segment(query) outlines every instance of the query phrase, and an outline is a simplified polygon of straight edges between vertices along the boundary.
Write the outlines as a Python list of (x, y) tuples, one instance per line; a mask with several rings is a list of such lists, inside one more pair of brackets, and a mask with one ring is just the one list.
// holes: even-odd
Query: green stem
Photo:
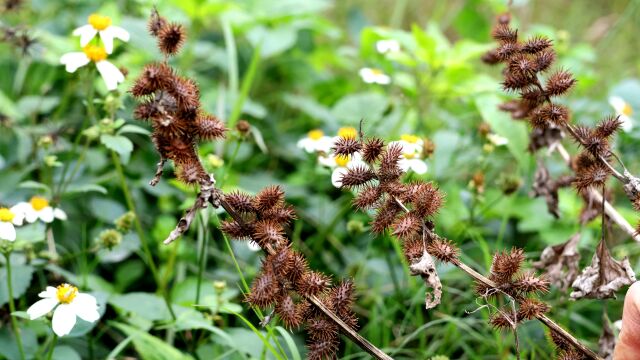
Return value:
[(4, 255), (5, 255), (7, 272), (7, 285), (8, 289), (9, 301), (10, 316), (13, 330), (15, 335), (16, 341), (17, 346), (22, 360), (26, 359), (23, 347), (21, 336), (16, 318), (13, 314), (16, 310), (14, 301), (12, 283), (12, 274), (10, 256), (10, 252), (5, 252)]
[(56, 335), (54, 335), (52, 342), (47, 358), (47, 360), (51, 360), (53, 356), (54, 350), (56, 346), (58, 340), (58, 336)]
[(135, 206), (133, 199), (130, 193), (126, 182), (126, 178), (119, 158), (115, 151), (111, 150), (111, 156), (117, 173), (120, 180), (122, 190), (127, 204), (128, 210), (135, 214), (135, 227), (145, 255), (145, 259), (148, 266), (151, 271), (159, 290), (163, 297), (173, 320), (176, 320), (176, 316), (174, 312), (165, 290), (165, 283), (160, 279), (158, 271), (153, 259), (152, 255), (137, 212)]
[(235, 99), (234, 106), (233, 108), (227, 124), (228, 128), (233, 128), (238, 120), (240, 116), (243, 105), (247, 98), (255, 77), (260, 58), (261, 48), (259, 45), (254, 50), (249, 66), (245, 75), (242, 81), (240, 92)]
[(200, 236), (202, 237), (200, 242), (201, 246), (199, 253), (199, 265), (197, 279), (197, 283), (195, 303), (196, 305), (200, 303), (201, 287), (203, 274), (206, 267), (207, 257), (207, 249), (209, 241), (210, 236), (208, 230), (208, 220), (202, 211), (201, 214), (201, 226), (200, 228), (201, 232)]

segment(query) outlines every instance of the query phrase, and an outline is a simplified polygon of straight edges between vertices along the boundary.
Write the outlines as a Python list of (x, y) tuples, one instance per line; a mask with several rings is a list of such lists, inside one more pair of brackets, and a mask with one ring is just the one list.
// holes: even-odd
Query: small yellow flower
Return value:
[(358, 133), (357, 129), (353, 127), (343, 127), (338, 130), (338, 137), (344, 138), (347, 139), (354, 139), (357, 137)]
[(73, 36), (80, 36), (80, 43), (83, 48), (99, 33), (100, 38), (104, 44), (106, 51), (106, 53), (111, 54), (113, 50), (113, 41), (115, 37), (123, 41), (127, 42), (130, 37), (129, 33), (124, 29), (120, 27), (112, 25), (112, 21), (110, 17), (97, 14), (91, 14), (88, 18), (88, 24), (80, 27), (73, 31)]
[(22, 202), (15, 205), (14, 209), (23, 214), (26, 221), (32, 223), (39, 219), (46, 223), (50, 223), (54, 221), (54, 219), (67, 220), (67, 215), (63, 210), (51, 207), (47, 199), (39, 196), (33, 196), (29, 202)]
[(23, 222), (24, 218), (24, 214), (20, 211), (14, 207), (10, 209), (4, 207), (0, 207), (0, 240), (15, 241), (16, 237), (16, 233), (15, 226), (21, 226)]
[(108, 51), (104, 47), (92, 45), (88, 45), (84, 47), (82, 52), (73, 52), (65, 54), (60, 58), (61, 64), (65, 65), (66, 71), (73, 73), (79, 68), (93, 62), (104, 80), (108, 90), (114, 90), (117, 88), (118, 84), (124, 82), (124, 76), (118, 68), (110, 62), (106, 60)]
[(56, 288), (56, 296), (59, 302), (63, 304), (69, 304), (74, 300), (78, 293), (78, 289), (75, 287), (65, 283), (61, 285)]
[(333, 139), (330, 137), (325, 135), (323, 131), (319, 129), (315, 129), (308, 132), (306, 137), (299, 140), (297, 144), (298, 147), (303, 149), (309, 153), (314, 153), (318, 152), (327, 153), (329, 152), (334, 143)]

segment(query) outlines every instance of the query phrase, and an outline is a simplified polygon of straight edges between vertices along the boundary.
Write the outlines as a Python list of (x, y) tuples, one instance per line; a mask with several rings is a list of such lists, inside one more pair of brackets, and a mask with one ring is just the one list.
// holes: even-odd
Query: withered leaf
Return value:
[(546, 147), (551, 151), (557, 146), (564, 136), (564, 134), (561, 129), (554, 125), (553, 126), (543, 129), (536, 128), (531, 131), (530, 136), (529, 151), (533, 153), (542, 148)]
[(613, 359), (613, 354), (616, 343), (616, 339), (608, 317), (605, 311), (602, 318), (602, 332), (598, 341), (599, 347), (599, 355), (605, 359), (605, 360), (609, 360)]
[[(441, 301), (442, 287), (433, 259), (425, 249), (420, 259), (418, 259), (409, 265), (411, 275), (416, 276), (421, 276), (424, 281), (427, 288), (425, 295), (425, 305), (426, 309), (430, 309), (438, 305)], [(434, 292), (429, 292), (430, 287)]]
[(560, 215), (558, 207), (558, 189), (562, 187), (569, 186), (573, 180), (573, 178), (569, 176), (563, 176), (555, 180), (552, 179), (547, 169), (542, 161), (538, 161), (538, 164), (532, 188), (532, 195), (535, 197), (544, 197), (546, 201), (548, 212), (558, 219)]
[(539, 261), (533, 263), (533, 267), (544, 272), (546, 277), (550, 283), (566, 291), (569, 286), (576, 278), (579, 272), (579, 265), (580, 255), (578, 251), (578, 246), (581, 234), (577, 233), (569, 238), (566, 242), (551, 246), (546, 247), (541, 254)]
[(635, 274), (631, 267), (629, 262), (626, 257), (621, 261), (615, 260), (611, 255), (603, 239), (598, 245), (596, 252), (593, 257), (591, 265), (585, 268), (572, 284), (574, 290), (570, 295), (572, 299), (589, 298), (603, 299), (610, 298), (615, 298), (615, 292), (624, 286), (629, 285), (636, 281)]

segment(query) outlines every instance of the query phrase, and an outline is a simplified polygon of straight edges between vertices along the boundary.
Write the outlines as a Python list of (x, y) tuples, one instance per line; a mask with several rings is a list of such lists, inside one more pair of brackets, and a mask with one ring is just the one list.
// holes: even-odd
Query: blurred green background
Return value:
[[(493, 46), (489, 36), (495, 15), (508, 10), (504, 0), (437, 1), (291, 0), (257, 1), (187, 0), (163, 1), (100, 1), (32, 0), (0, 15), (3, 34), (0, 50), (0, 203), (8, 206), (41, 194), (68, 213), (69, 220), (20, 227), (11, 257), (18, 266), (16, 302), (24, 311), (45, 286), (67, 281), (96, 296), (105, 311), (101, 319), (58, 341), (55, 356), (60, 359), (121, 357), (225, 359), (304, 358), (304, 331), (285, 332), (275, 320), (268, 329), (259, 329), (259, 316), (243, 302), (242, 294), (259, 269), (261, 254), (253, 252), (246, 243), (223, 238), (215, 211), (203, 212), (187, 235), (168, 247), (161, 243), (194, 200), (197, 190), (177, 183), (169, 165), (158, 187), (149, 186), (158, 156), (148, 136), (149, 125), (133, 119), (134, 99), (126, 92), (145, 64), (163, 59), (146, 29), (146, 20), (154, 4), (162, 16), (183, 24), (189, 33), (183, 51), (169, 62), (182, 73), (198, 81), (203, 107), (226, 122), (231, 130), (226, 143), (202, 143), (198, 153), (224, 190), (238, 189), (253, 193), (270, 184), (282, 184), (299, 217), (289, 232), (294, 246), (306, 254), (313, 268), (339, 278), (353, 277), (357, 288), (356, 312), (361, 322), (360, 334), (397, 359), (424, 359), (439, 355), (453, 359), (513, 359), (513, 334), (496, 332), (487, 323), (489, 313), (475, 297), (471, 280), (453, 266), (439, 266), (444, 289), (442, 305), (429, 311), (424, 310), (424, 283), (409, 276), (398, 242), (389, 236), (372, 236), (368, 230), (369, 215), (350, 210), (351, 193), (331, 186), (331, 171), (318, 165), (316, 155), (306, 153), (295, 144), (314, 128), (333, 136), (343, 126), (356, 126), (364, 118), (363, 131), (390, 141), (411, 133), (435, 142), (435, 153), (425, 160), (430, 168), (426, 174), (407, 176), (435, 181), (447, 195), (446, 205), (435, 220), (437, 232), (461, 246), (464, 261), (481, 272), (488, 272), (494, 251), (521, 246), (533, 262), (547, 245), (561, 243), (581, 229), (581, 266), (588, 265), (600, 234), (599, 219), (580, 228), (581, 198), (571, 189), (560, 190), (560, 220), (547, 213), (544, 199), (529, 197), (537, 157), (543, 159), (554, 176), (568, 173), (560, 157), (529, 153), (527, 124), (513, 121), (496, 106), (509, 96), (500, 89), (500, 70), (483, 64), (479, 57)], [(543, 34), (553, 38), (561, 66), (573, 71), (579, 84), (565, 101), (573, 109), (575, 122), (593, 125), (601, 116), (615, 113), (607, 98), (620, 95), (635, 111), (640, 111), (639, 59), (640, 1), (543, 1), (513, 1), (513, 21), (522, 36)], [(58, 61), (63, 54), (80, 50), (79, 40), (70, 33), (93, 13), (106, 15), (132, 35), (129, 43), (118, 41), (108, 60), (129, 74), (116, 92), (108, 92), (91, 64), (71, 74)], [(569, 302), (568, 291), (554, 288), (543, 298), (554, 307), (549, 315), (594, 349), (601, 333), (603, 308), (612, 321), (620, 319), (622, 300)], [(553, 349), (541, 324), (530, 321), (519, 328), (522, 358), (553, 359)], [(44, 322), (20, 321), (28, 354), (35, 358), (52, 339)], [(640, 249), (626, 234), (613, 227), (609, 242), (615, 257), (629, 256), (634, 270), (640, 270)], [(639, 122), (633, 131), (619, 135), (615, 146), (631, 171), (638, 173)], [(0, 292), (0, 357), (19, 359), (8, 325), (7, 295)], [(106, 248), (103, 231), (115, 228), (114, 221), (129, 211), (135, 211), (141, 227), (132, 226), (112, 249)], [(617, 209), (633, 224), (638, 220), (618, 185), (611, 183)], [(363, 67), (378, 69), (391, 78), (388, 85), (366, 83), (358, 74)], [(508, 139), (507, 146), (494, 146), (477, 130), (482, 122), (490, 125), (491, 131)], [(346, 339), (338, 350), (340, 359), (369, 358)], [(376, 42), (396, 39), (401, 51), (383, 54), (376, 51)], [(171, 319), (161, 294), (166, 293), (177, 310), (178, 321)], [(250, 135), (241, 135), (234, 127), (241, 118), (251, 123)], [(25, 51), (16, 37), (24, 32), (36, 40)], [(574, 144), (564, 142), (574, 154)]]

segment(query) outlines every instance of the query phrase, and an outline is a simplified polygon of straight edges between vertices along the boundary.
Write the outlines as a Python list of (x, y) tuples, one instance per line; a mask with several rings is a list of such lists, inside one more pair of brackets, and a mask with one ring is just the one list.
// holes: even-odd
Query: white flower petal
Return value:
[(107, 29), (99, 31), (100, 37), (104, 45), (105, 50), (107, 54), (111, 54), (113, 50), (113, 36), (112, 32), (109, 31), (109, 27)]
[(72, 73), (76, 71), (80, 67), (87, 65), (91, 61), (84, 52), (74, 52), (68, 53), (63, 55), (60, 59), (61, 64), (64, 64), (66, 71)]
[(308, 153), (312, 153), (315, 152), (315, 140), (307, 137), (306, 138), (300, 139), (297, 143), (297, 147), (304, 149), (304, 151)]
[(96, 63), (96, 66), (98, 70), (106, 84), (108, 90), (115, 90), (118, 84), (124, 81), (124, 76), (118, 68), (110, 62), (104, 60)]
[(96, 35), (98, 32), (93, 26), (88, 24), (75, 29), (73, 32), (74, 37), (75, 36), (80, 36), (80, 45), (83, 47), (87, 45)]
[(261, 250), (261, 248), (256, 242), (252, 241), (248, 241), (248, 247), (251, 251), (256, 252)]
[(384, 40), (380, 40), (376, 42), (376, 48), (379, 53), (396, 52), (400, 51), (400, 45), (398, 41), (396, 40), (390, 39), (386, 39)]
[(335, 158), (333, 155), (325, 156), (322, 155), (318, 157), (318, 161), (321, 165), (326, 167), (333, 168), (337, 166), (335, 159)]
[(328, 153), (334, 145), (334, 137), (324, 136), (318, 140), (315, 145), (316, 149), (316, 151), (321, 151), (325, 153)]
[(48, 206), (37, 212), (38, 216), (42, 221), (46, 223), (50, 223), (53, 222), (54, 218), (53, 208), (49, 206)]
[(403, 172), (407, 172), (410, 169), (411, 165), (408, 159), (404, 158), (400, 158), (398, 162), (398, 165)]
[(415, 173), (422, 175), (421, 174), (427, 173), (428, 168), (427, 164), (423, 161), (419, 159), (411, 159), (410, 161), (409, 159), (410, 167)]
[(21, 208), (16, 208), (16, 205), (9, 210), (14, 214), (14, 218), (12, 219), (12, 223), (18, 226), (22, 226), (24, 221), (25, 215)]
[(54, 333), (60, 337), (64, 336), (69, 334), (75, 325), (76, 321), (76, 314), (73, 308), (70, 304), (61, 304), (55, 309), (52, 321), (52, 326)]
[(338, 167), (332, 172), (331, 181), (334, 186), (338, 188), (342, 188), (342, 180), (343, 176), (347, 173), (348, 169), (344, 167)]
[(8, 222), (0, 221), (0, 240), (2, 240), (15, 241), (16, 237), (16, 231), (14, 225), (10, 222)]
[(63, 210), (58, 208), (54, 208), (53, 211), (53, 213), (54, 217), (60, 220), (66, 221), (67, 219), (67, 215)]
[(33, 320), (45, 315), (54, 309), (58, 303), (58, 300), (55, 298), (46, 298), (38, 301), (31, 306), (27, 309), (27, 313), (32, 321)]
[(98, 307), (97, 303), (96, 298), (91, 295), (83, 293), (78, 293), (70, 305), (73, 309), (76, 315), (82, 319), (89, 322), (94, 322), (100, 318), (100, 315), (98, 311)]
[(628, 132), (627, 133), (631, 131), (633, 127), (632, 119), (629, 116), (622, 114), (619, 115), (619, 119), (621, 122), (621, 128), (624, 132)]
[(620, 97), (616, 96), (610, 96), (609, 101), (610, 105), (614, 108), (617, 113), (621, 113), (626, 105), (626, 101)]
[(42, 298), (56, 298), (57, 294), (57, 290), (56, 288), (51, 286), (47, 286), (45, 290), (39, 293), (38, 296)]

